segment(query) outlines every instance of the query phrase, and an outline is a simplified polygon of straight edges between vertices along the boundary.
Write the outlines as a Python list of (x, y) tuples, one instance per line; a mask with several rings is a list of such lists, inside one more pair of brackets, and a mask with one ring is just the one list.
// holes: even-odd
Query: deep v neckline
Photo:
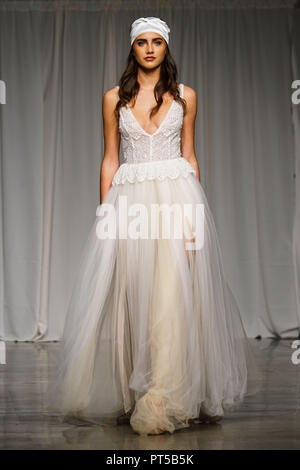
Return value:
[(144, 129), (141, 125), (137, 119), (134, 115), (130, 107), (127, 104), (126, 106), (133, 118), (139, 127), (147, 136), (151, 137), (155, 135), (161, 128), (170, 113), (175, 101), (174, 97), (172, 103), (170, 106), (167, 112), (162, 121), (154, 133), (150, 134), (146, 131)]

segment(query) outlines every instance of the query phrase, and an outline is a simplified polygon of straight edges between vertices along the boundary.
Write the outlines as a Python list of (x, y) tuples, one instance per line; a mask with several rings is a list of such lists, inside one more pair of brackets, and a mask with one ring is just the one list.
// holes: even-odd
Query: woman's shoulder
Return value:
[(197, 95), (195, 90), (191, 87), (184, 84), (182, 84), (183, 91), (184, 97), (187, 97), (188, 99), (192, 99), (196, 97)]
[(118, 96), (118, 92), (119, 86), (115, 86), (111, 88), (106, 91), (103, 96), (109, 97), (113, 97)]
[(104, 93), (103, 98), (103, 105), (106, 106), (115, 106), (119, 99), (118, 92), (118, 87), (115, 86), (115, 87), (109, 89)]
[(107, 119), (110, 119), (112, 114), (113, 114), (116, 107), (116, 105), (119, 100), (118, 91), (116, 87), (113, 87), (105, 92), (103, 96), (102, 103), (102, 112), (104, 117), (105, 115)]

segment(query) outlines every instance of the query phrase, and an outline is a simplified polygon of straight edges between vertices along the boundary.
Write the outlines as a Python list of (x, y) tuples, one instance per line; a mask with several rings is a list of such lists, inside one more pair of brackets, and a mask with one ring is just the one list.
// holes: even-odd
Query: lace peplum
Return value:
[[(139, 182), (156, 179), (161, 180), (168, 178), (174, 179), (180, 176), (186, 176), (191, 173), (196, 174), (195, 169), (181, 154), (180, 144), (181, 140), (180, 135), (183, 122), (183, 109), (180, 103), (173, 100), (171, 106), (157, 130), (152, 134), (147, 133), (141, 126), (128, 106), (120, 108), (119, 130), (121, 136), (120, 147), (123, 158), (125, 162), (121, 164), (114, 176), (112, 183), (114, 185)], [(180, 84), (180, 96), (183, 97), (183, 84)]]
[(146, 180), (152, 180), (157, 179), (161, 181), (167, 178), (175, 179), (181, 176), (187, 177), (191, 173), (195, 173), (195, 171), (191, 164), (183, 157), (177, 157), (179, 158), (163, 159), (156, 161), (152, 161), (141, 163), (122, 164), (115, 175), (112, 184), (114, 185), (119, 184), (139, 182)]

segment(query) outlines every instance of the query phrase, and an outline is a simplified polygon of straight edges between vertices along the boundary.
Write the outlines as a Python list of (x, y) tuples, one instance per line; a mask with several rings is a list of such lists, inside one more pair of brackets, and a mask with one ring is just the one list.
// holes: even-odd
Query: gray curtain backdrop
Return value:
[(130, 48), (129, 29), (133, 20), (142, 16), (159, 16), (170, 25), (170, 48), (178, 65), (179, 81), (195, 89), (198, 96), (198, 111), (195, 129), (196, 152), (200, 169), (201, 181), (215, 218), (228, 282), (237, 299), (248, 336), (295, 337), (299, 334), (300, 322), (299, 290), (300, 286), (300, 196), (296, 181), (300, 168), (300, 106), (291, 102), (292, 81), (300, 78), (300, 10), (293, 8), (294, 1), (173, 1), (0, 1), (0, 79), (6, 82), (6, 104), (0, 105), (0, 154), (1, 160), (0, 241), (0, 335), (6, 340), (50, 341), (61, 338), (68, 301), (82, 248), (94, 218), (99, 199), (99, 172), (103, 154), (102, 99), (104, 92), (118, 83)]

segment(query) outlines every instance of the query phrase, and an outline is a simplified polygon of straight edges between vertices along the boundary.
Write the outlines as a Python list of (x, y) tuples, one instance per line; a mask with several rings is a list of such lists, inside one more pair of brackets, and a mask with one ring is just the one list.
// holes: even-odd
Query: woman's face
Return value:
[[(164, 59), (166, 51), (167, 44), (163, 37), (159, 34), (154, 32), (146, 32), (139, 35), (135, 40), (133, 46), (135, 57), (139, 65), (147, 69), (151, 69), (156, 67), (160, 65)], [(147, 57), (154, 57), (154, 60), (146, 60)]]

